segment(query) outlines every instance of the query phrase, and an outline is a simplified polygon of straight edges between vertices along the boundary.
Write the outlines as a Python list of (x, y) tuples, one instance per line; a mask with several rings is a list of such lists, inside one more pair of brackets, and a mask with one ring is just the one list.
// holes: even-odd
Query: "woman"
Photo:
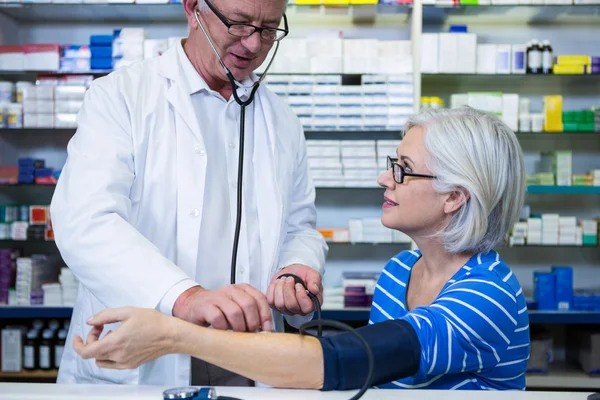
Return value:
[[(359, 330), (371, 345), (376, 358), (375, 385), (384, 388), (476, 389), (524, 389), (526, 364), (529, 357), (529, 334), (526, 302), (516, 277), (493, 249), (505, 239), (513, 223), (518, 219), (524, 196), (524, 168), (521, 150), (514, 133), (498, 118), (470, 108), (450, 110), (428, 110), (409, 119), (403, 139), (397, 150), (398, 159), (388, 159), (388, 169), (377, 180), (385, 189), (382, 221), (385, 226), (407, 233), (421, 250), (402, 252), (388, 262), (380, 277), (374, 297), (369, 326)], [(76, 337), (76, 349), (83, 358), (94, 358), (101, 368), (133, 368), (168, 353), (185, 353), (252, 379), (275, 387), (310, 388), (326, 390), (359, 388), (366, 377), (366, 356), (359, 343), (344, 333), (320, 339), (296, 335), (235, 333), (203, 328), (148, 310), (127, 308), (104, 311), (89, 320), (93, 327), (85, 343)], [(112, 334), (100, 339), (104, 323), (122, 322)], [(291, 277), (279, 280), (274, 296), (283, 293), (284, 285), (295, 285)]]

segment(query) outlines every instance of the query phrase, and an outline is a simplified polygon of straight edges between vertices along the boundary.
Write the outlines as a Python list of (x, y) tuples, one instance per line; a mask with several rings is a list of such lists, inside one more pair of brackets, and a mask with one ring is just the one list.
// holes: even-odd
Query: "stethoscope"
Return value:
[[(270, 62), (261, 77), (250, 86), (246, 87), (236, 80), (221, 58), (207, 32), (200, 21), (197, 9), (194, 9), (194, 16), (223, 69), (232, 87), (232, 93), (236, 102), (241, 106), (240, 129), (240, 143), (238, 171), (237, 198), (237, 214), (231, 264), (231, 284), (235, 283), (237, 253), (239, 241), (242, 211), (242, 189), (244, 145), (245, 108), (252, 103), (260, 83), (265, 78), (279, 47), (279, 42), (277, 42), (275, 50)], [(303, 324), (299, 329), (300, 334), (305, 334), (308, 329), (317, 328), (317, 336), (322, 337), (322, 327), (330, 327), (349, 332), (357, 338), (366, 349), (370, 370), (363, 386), (350, 400), (358, 400), (372, 384), (374, 373), (374, 356), (367, 342), (351, 327), (338, 321), (321, 320), (321, 305), (316, 295), (308, 291), (304, 282), (298, 277), (292, 274), (283, 274), (278, 278), (291, 277), (302, 285), (313, 302), (317, 313), (317, 319)], [(206, 399), (217, 400), (240, 400), (232, 397), (218, 396), (213, 387), (183, 387), (169, 389), (163, 392), (163, 400), (179, 399), (202, 400)], [(251, 89), (247, 100), (242, 100), (237, 94), (237, 88)]]
[[(236, 269), (242, 214), (243, 173), (244, 157), (245, 119), (246, 107), (251, 104), (262, 80), (266, 77), (267, 73), (273, 62), (278, 50), (279, 44), (277, 40), (274, 53), (269, 63), (259, 79), (250, 86), (244, 86), (242, 83), (238, 82), (223, 61), (206, 30), (200, 20), (198, 9), (194, 9), (194, 15), (197, 22), (223, 69), (232, 87), (232, 93), (235, 100), (241, 107), (240, 124), (239, 145), (238, 168), (237, 191), (237, 203), (236, 220), (232, 253), (230, 283), (235, 285), (236, 277)], [(246, 100), (242, 100), (237, 93), (238, 88), (249, 90), (251, 91)]]

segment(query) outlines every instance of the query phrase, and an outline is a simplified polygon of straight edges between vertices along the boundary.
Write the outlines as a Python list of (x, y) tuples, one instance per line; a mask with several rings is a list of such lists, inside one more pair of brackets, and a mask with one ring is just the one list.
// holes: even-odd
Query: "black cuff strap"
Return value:
[[(375, 360), (375, 371), (373, 385), (386, 383), (414, 375), (419, 370), (421, 347), (417, 334), (414, 329), (406, 320), (391, 320), (360, 328), (356, 330), (369, 344), (374, 354)], [(324, 381), (323, 390), (341, 390), (358, 389), (363, 385), (368, 373), (368, 365), (366, 352), (360, 342), (348, 332), (319, 338), (322, 347), (324, 358)]]

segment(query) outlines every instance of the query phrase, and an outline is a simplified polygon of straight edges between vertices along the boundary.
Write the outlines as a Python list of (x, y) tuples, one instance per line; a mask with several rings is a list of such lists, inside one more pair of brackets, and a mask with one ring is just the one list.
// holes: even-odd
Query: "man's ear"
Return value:
[(198, 28), (198, 25), (194, 15), (194, 13), (198, 5), (198, 0), (183, 0), (183, 5), (187, 20), (188, 20), (188, 25), (190, 29), (194, 30)]
[(469, 201), (470, 197), (469, 192), (465, 189), (460, 187), (448, 194), (447, 193), (444, 203), (444, 212), (447, 214), (452, 214), (459, 210), (465, 203)]

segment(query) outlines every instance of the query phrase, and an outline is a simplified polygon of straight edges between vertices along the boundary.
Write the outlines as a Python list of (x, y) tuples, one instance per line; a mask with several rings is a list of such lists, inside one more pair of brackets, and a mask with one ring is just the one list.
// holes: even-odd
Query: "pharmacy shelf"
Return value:
[[(600, 312), (579, 312), (529, 311), (530, 324), (600, 324)], [(13, 319), (54, 318), (58, 319), (63, 318), (70, 318), (72, 313), (72, 307), (21, 306), (0, 306), (0, 318)], [(322, 311), (322, 315), (324, 319), (340, 320), (345, 321), (367, 321), (370, 313), (370, 308), (329, 308), (325, 306)]]
[(527, 193), (534, 194), (562, 194), (585, 195), (600, 195), (600, 186), (541, 186), (531, 185), (527, 187)]
[[(87, 4), (75, 3), (30, 4), (12, 3), (0, 4), (0, 12), (19, 22), (86, 23), (161, 23), (176, 23), (187, 24), (182, 4), (107, 4), (93, 3)], [(373, 17), (379, 14), (407, 14), (411, 9), (410, 5), (390, 4), (374, 5), (328, 6), (317, 6), (289, 5), (287, 14), (289, 18), (293, 18), (297, 15), (301, 16), (307, 14), (311, 17), (327, 16), (348, 16), (356, 18)]]
[[(401, 140), (402, 130), (305, 130), (305, 138), (311, 140)], [(567, 139), (596, 139), (600, 141), (600, 132), (516, 132), (517, 136), (520, 140), (537, 140), (563, 138)], [(29, 135), (72, 135), (76, 132), (76, 128), (24, 128), (18, 129), (0, 128), (0, 135), (16, 135), (20, 136)]]
[(25, 382), (32, 381), (37, 381), (56, 380), (58, 374), (58, 370), (34, 370), (30, 371), (10, 372), (0, 372), (0, 381), (21, 381)]
[(594, 20), (600, 17), (600, 4), (556, 4), (550, 5), (546, 4), (532, 5), (506, 4), (508, 5), (461, 5), (443, 6), (423, 5), (423, 22), (429, 24), (443, 21), (450, 16), (454, 18), (460, 17), (467, 22), (471, 19), (475, 18), (491, 22), (500, 20), (515, 22), (527, 22), (531, 23), (554, 22), (580, 22)]
[(600, 375), (588, 375), (576, 366), (568, 366), (567, 365), (552, 365), (548, 374), (527, 374), (526, 381), (527, 388), (546, 389), (559, 389), (561, 390), (570, 389), (585, 390), (583, 389), (596, 390), (600, 387)]
[[(574, 312), (533, 311), (529, 311), (529, 320), (531, 324), (600, 324), (600, 312)], [(327, 319), (347, 321), (367, 321), (371, 310), (367, 308), (326, 308), (323, 309), (323, 318)]]
[(72, 312), (73, 311), (72, 307), (61, 307), (39, 306), (0, 306), (0, 319), (24, 319), (45, 318), (66, 319), (71, 318)]
[[(531, 185), (527, 187), (527, 193), (532, 194), (555, 194), (584, 195), (600, 195), (600, 186), (543, 186)], [(320, 191), (331, 190), (357, 190), (361, 191), (370, 190), (383, 190), (383, 188), (378, 186), (373, 186), (371, 187), (317, 187), (316, 189)]]

